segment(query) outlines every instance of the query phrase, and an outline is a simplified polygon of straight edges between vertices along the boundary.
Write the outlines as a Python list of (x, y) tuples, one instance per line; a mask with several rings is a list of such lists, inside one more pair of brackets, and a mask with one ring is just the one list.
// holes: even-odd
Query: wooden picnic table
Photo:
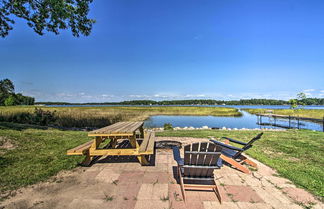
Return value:
[[(90, 141), (67, 151), (67, 155), (85, 155), (86, 157), (82, 164), (89, 165), (95, 156), (132, 156), (137, 156), (139, 162), (143, 165), (149, 164), (145, 156), (154, 154), (154, 132), (148, 132), (144, 133), (143, 124), (142, 120), (141, 122), (119, 122), (112, 125), (108, 126), (89, 132), (87, 136), (94, 137), (94, 139)], [(131, 148), (122, 148), (117, 146), (119, 139), (129, 140)], [(101, 143), (109, 139), (109, 143), (102, 148), (99, 147)], [(141, 145), (139, 143), (141, 138)]]

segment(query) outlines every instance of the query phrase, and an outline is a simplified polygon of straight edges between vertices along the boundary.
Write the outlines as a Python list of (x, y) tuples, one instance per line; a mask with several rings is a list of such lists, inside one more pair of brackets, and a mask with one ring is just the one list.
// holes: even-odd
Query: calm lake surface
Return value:
[[(243, 116), (239, 117), (229, 117), (207, 116), (172, 116), (160, 115), (152, 116), (144, 122), (144, 127), (151, 128), (159, 127), (163, 127), (165, 123), (171, 123), (175, 127), (190, 127), (199, 128), (203, 126), (207, 126), (211, 128), (224, 128), (222, 127), (231, 128), (236, 128), (240, 129), (245, 128), (249, 129), (260, 128), (267, 128), (278, 129), (277, 127), (269, 126), (261, 126), (257, 124), (257, 116), (241, 110)], [(322, 125), (310, 122), (304, 121), (300, 121), (300, 128), (322, 131), (323, 129)], [(276, 124), (281, 125), (287, 125), (287, 120), (282, 119), (278, 120), (277, 118)], [(273, 122), (273, 119), (263, 117), (262, 122), (266, 123)], [(297, 123), (294, 121), (292, 121), (291, 126), (297, 128)]]

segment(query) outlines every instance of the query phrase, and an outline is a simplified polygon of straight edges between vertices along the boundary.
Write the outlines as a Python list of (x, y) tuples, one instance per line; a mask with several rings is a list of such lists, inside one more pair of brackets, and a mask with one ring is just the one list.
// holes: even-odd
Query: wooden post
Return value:
[(291, 116), (289, 114), (289, 129), (291, 129)]
[(323, 126), (323, 133), (324, 131), (324, 115), (323, 118), (323, 122), (322, 120), (323, 124), (322, 123)]
[(276, 126), (276, 117), (274, 117), (274, 126)]
[(260, 115), (258, 115), (257, 118), (257, 124), (261, 125), (260, 124)]
[(298, 116), (297, 121), (298, 129), (300, 129), (299, 118)]

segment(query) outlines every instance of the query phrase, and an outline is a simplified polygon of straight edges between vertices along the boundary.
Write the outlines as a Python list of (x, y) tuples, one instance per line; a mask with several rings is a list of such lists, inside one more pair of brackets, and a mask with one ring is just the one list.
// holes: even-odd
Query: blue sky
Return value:
[(202, 1), (191, 0), (95, 0), (91, 5), (90, 17), (97, 20), (89, 37), (74, 38), (69, 31), (63, 31), (58, 36), (48, 33), (40, 37), (28, 27), (24, 21), (18, 20), (9, 36), (0, 40), (0, 78), (8, 78), (14, 81), (17, 92), (36, 97), (36, 101), (99, 102), (144, 99), (164, 100), (169, 99), (222, 99), (226, 100), (250, 98), (264, 98), (287, 99), (294, 97), (300, 92), (305, 92), (310, 97), (324, 97), (324, 1), (306, 0), (206, 0)]

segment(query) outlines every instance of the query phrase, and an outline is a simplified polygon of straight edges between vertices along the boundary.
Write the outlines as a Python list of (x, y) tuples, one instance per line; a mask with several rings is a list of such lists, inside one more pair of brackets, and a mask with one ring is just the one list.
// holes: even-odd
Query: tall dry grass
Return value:
[[(106, 126), (121, 121), (142, 121), (153, 115), (201, 115), (224, 116), (241, 116), (241, 114), (236, 108), (210, 107), (192, 107), (160, 106), (146, 107), (148, 106), (138, 107), (139, 106), (124, 107), (118, 106), (120, 107), (41, 107), (43, 110), (55, 112), (56, 121), (53, 125), (70, 128), (71, 127), (83, 128), (87, 127), (96, 128)], [(26, 115), (34, 113), (35, 106), (16, 106), (14, 107), (0, 107), (0, 121), (23, 123), (28, 123), (28, 116), (26, 120)]]

